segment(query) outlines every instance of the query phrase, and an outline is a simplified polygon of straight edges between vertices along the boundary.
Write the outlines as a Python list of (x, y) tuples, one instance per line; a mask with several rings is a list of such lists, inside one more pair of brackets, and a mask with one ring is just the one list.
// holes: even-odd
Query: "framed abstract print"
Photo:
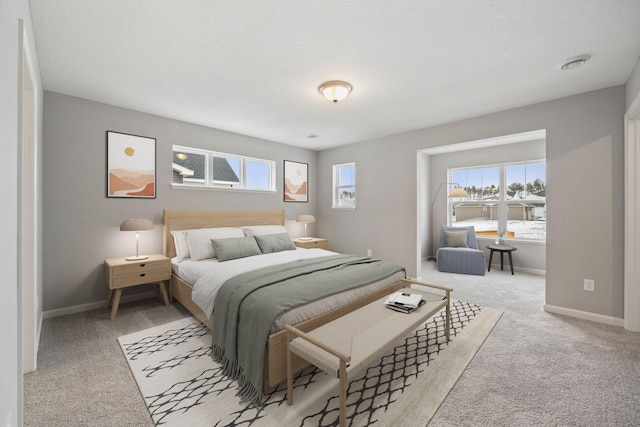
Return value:
[(111, 131), (107, 131), (106, 135), (107, 141), (107, 197), (114, 198), (156, 198), (156, 139)]
[(292, 161), (284, 160), (284, 202), (308, 202), (308, 164)]

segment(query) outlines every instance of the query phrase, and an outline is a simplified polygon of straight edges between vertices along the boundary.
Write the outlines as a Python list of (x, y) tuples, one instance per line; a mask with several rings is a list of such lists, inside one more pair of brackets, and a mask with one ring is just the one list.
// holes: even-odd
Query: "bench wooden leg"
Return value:
[(289, 344), (292, 338), (290, 331), (289, 336), (287, 343), (287, 405), (293, 405), (293, 357), (292, 353), (289, 348)]
[(447, 302), (445, 315), (446, 317), (446, 337), (447, 341), (450, 341), (450, 330), (451, 316), (450, 303), (450, 299), (448, 298)]
[(339, 388), (340, 386), (339, 395), (339, 427), (346, 427), (346, 401), (347, 383), (346, 362), (342, 359), (340, 363), (339, 380)]

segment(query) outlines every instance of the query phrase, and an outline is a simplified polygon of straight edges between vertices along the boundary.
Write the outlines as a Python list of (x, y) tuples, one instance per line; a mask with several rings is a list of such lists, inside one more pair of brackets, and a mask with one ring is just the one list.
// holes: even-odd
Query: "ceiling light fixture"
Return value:
[(590, 55), (582, 55), (570, 59), (560, 67), (563, 70), (570, 70), (578, 67), (584, 64), (590, 60)]
[(349, 83), (342, 81), (330, 81), (323, 83), (319, 86), (318, 91), (328, 100), (334, 103), (336, 103), (342, 100), (352, 91), (352, 87)]

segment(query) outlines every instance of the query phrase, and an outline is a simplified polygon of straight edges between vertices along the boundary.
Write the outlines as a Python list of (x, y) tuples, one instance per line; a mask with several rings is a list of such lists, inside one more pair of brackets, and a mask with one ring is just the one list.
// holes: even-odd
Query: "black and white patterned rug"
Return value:
[[(282, 384), (270, 392), (262, 408), (253, 407), (236, 397), (237, 383), (222, 374), (220, 365), (211, 359), (211, 332), (195, 318), (186, 318), (181, 320), (121, 337), (118, 340), (154, 421), (157, 426), (336, 426), (338, 421), (338, 381), (317, 368), (309, 368), (298, 374), (294, 382), (295, 402), (291, 407), (286, 404), (286, 384)], [(364, 372), (349, 383), (347, 404), (348, 426), (398, 425), (398, 416), (419, 418), (418, 425), (426, 425), (499, 319), (501, 312), (461, 301), (453, 301), (451, 309), (452, 320), (451, 341), (446, 342), (444, 310), (437, 314)], [(417, 397), (421, 400), (419, 406), (414, 403)]]

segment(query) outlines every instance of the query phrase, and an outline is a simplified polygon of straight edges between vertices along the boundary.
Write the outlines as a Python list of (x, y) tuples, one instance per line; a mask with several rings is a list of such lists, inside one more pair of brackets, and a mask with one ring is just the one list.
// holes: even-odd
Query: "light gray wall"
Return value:
[[(0, 127), (3, 155), (3, 184), (0, 189), (0, 197), (2, 204), (0, 211), (0, 233), (5, 241), (0, 258), (0, 271), (2, 271), (2, 284), (0, 288), (0, 340), (4, 347), (0, 354), (0, 424), (8, 426), (19, 426), (22, 421), (22, 388), (21, 337), (21, 297), (17, 272), (18, 254), (17, 236), (18, 220), (18, 195), (19, 153), (20, 135), (19, 131), (21, 108), (18, 95), (22, 90), (20, 83), (21, 69), (22, 32), (20, 28), (20, 19), (24, 24), (25, 41), (32, 55), (35, 78), (33, 84), (36, 97), (42, 98), (42, 86), (28, 0), (0, 1), (0, 77)], [(42, 142), (42, 125), (40, 121), (37, 125), (36, 136), (38, 141)], [(39, 118), (43, 117), (41, 103), (36, 112)], [(35, 260), (24, 260), (31, 263)]]
[[(625, 107), (625, 88), (620, 86), (557, 100), (316, 153), (305, 150), (52, 93), (45, 92), (44, 230), (44, 309), (49, 310), (103, 300), (106, 294), (102, 273), (102, 260), (106, 257), (128, 255), (133, 245), (132, 238), (116, 230), (124, 218), (138, 216), (152, 218), (157, 225), (156, 231), (142, 235), (141, 252), (152, 252), (161, 250), (160, 222), (162, 209), (277, 209), (284, 206), (291, 221), (299, 213), (317, 214), (316, 235), (329, 238), (331, 248), (342, 252), (364, 254), (371, 248), (375, 256), (406, 265), (409, 275), (417, 275), (422, 245), (417, 232), (417, 150), (540, 129), (547, 129), (546, 155), (548, 163), (547, 181), (554, 184), (548, 193), (547, 303), (622, 318), (623, 195), (622, 190), (622, 119)], [(228, 193), (220, 191), (170, 189), (170, 148), (172, 144), (188, 145), (277, 160), (278, 193), (273, 195)], [(109, 199), (105, 197), (105, 130), (112, 130), (158, 138), (158, 198), (153, 200)], [(331, 165), (350, 161), (357, 163), (358, 209), (354, 211), (331, 210)], [(284, 159), (310, 163), (310, 204), (282, 203), (282, 163)], [(596, 279), (596, 293), (585, 293), (582, 289), (583, 278)], [(578, 201), (593, 208), (578, 218), (572, 214)], [(598, 191), (575, 191), (574, 187), (587, 188), (586, 182)]]
[[(333, 248), (343, 252), (363, 253), (370, 247), (374, 255), (406, 266), (409, 276), (419, 274), (420, 242), (417, 231), (417, 169), (416, 152), (422, 149), (543, 129), (547, 131), (546, 149), (548, 190), (546, 265), (546, 304), (623, 318), (623, 117), (625, 109), (625, 86), (610, 88), (383, 138), (320, 152), (318, 160), (320, 186), (318, 234), (329, 239)], [(357, 210), (352, 212), (331, 210), (331, 165), (355, 160), (357, 171)], [(596, 291), (592, 293), (583, 291), (583, 278), (595, 279)], [(580, 216), (575, 214), (577, 206), (582, 208)]]
[[(118, 231), (124, 218), (143, 217), (154, 221), (155, 230), (140, 234), (140, 253), (161, 253), (162, 210), (232, 210), (285, 209), (289, 228), (302, 234), (303, 227), (293, 222), (297, 215), (304, 213), (316, 214), (317, 184), (316, 152), (195, 125), (50, 92), (44, 92), (44, 130), (46, 138), (44, 152), (44, 310), (55, 310), (105, 300), (107, 291), (103, 276), (103, 259), (131, 255), (135, 249), (135, 234)], [(172, 148), (176, 144), (272, 160), (277, 164), (277, 193), (171, 189)], [(119, 199), (106, 197), (106, 130), (156, 138), (157, 199)], [(309, 163), (309, 203), (283, 203), (283, 159)], [(309, 232), (315, 233), (312, 223)]]
[[(546, 144), (544, 140), (539, 140), (456, 152), (426, 156), (422, 157), (425, 163), (423, 170), (427, 176), (428, 187), (419, 187), (419, 191), (425, 192), (428, 200), (427, 209), (422, 211), (422, 229), (428, 231), (419, 233), (421, 241), (422, 253), (421, 258), (425, 258), (429, 255), (435, 255), (438, 246), (440, 225), (447, 224), (447, 214), (446, 187), (442, 188), (440, 193), (433, 204), (433, 223), (431, 223), (431, 205), (440, 184), (447, 181), (447, 169), (523, 161), (545, 159), (545, 148)], [(513, 253), (514, 265), (520, 268), (545, 271), (545, 245), (540, 242), (529, 242), (520, 240), (512, 244), (519, 249)], [(478, 238), (480, 248), (485, 251), (489, 260), (489, 251), (484, 247), (494, 241), (490, 238)], [(494, 257), (493, 264), (499, 263), (499, 257)], [(429, 231), (434, 227), (434, 232)]]

